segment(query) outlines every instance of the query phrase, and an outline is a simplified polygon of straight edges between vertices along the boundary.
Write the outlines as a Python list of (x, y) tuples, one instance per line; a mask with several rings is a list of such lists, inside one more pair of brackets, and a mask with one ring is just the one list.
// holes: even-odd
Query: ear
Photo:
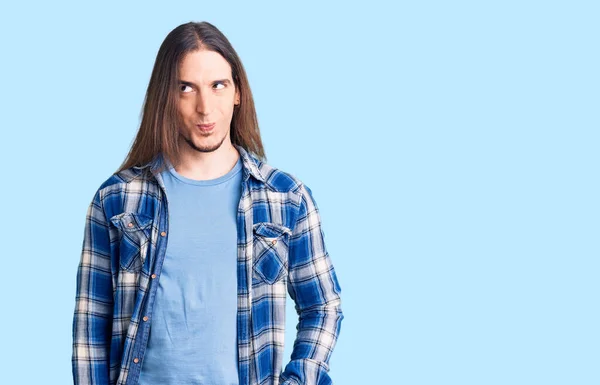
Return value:
[(238, 89), (236, 88), (234, 99), (234, 105), (239, 105), (240, 103), (240, 93)]

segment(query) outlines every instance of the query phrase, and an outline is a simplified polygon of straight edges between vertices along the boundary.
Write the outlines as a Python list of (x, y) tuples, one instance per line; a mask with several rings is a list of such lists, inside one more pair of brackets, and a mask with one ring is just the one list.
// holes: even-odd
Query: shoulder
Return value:
[(105, 192), (110, 190), (121, 189), (125, 188), (129, 185), (141, 185), (146, 184), (150, 182), (146, 170), (140, 168), (133, 167), (114, 173), (104, 180), (100, 185), (98, 189), (99, 192)]
[(257, 164), (260, 172), (264, 179), (265, 185), (271, 190), (277, 192), (285, 192), (298, 193), (304, 183), (298, 177), (291, 173), (280, 169), (259, 160)]
[(127, 206), (136, 206), (148, 196), (153, 197), (159, 196), (157, 192), (158, 187), (151, 177), (149, 169), (137, 167), (133, 167), (112, 174), (102, 182), (95, 192), (94, 201), (105, 210), (105, 216), (111, 216), (122, 211)]
[(311, 189), (307, 186), (305, 182), (298, 177), (293, 173), (273, 166), (265, 161), (256, 158), (253, 154), (249, 154), (249, 157), (252, 161), (258, 170), (265, 187), (268, 191), (296, 196), (296, 200), (302, 200), (313, 199)]
[(254, 153), (248, 151), (243, 147), (239, 145), (234, 145), (238, 150), (243, 161), (243, 164), (247, 172), (253, 176), (256, 184), (252, 187), (278, 193), (289, 193), (297, 195), (305, 184), (300, 179), (293, 174), (275, 167), (262, 158), (258, 158)]

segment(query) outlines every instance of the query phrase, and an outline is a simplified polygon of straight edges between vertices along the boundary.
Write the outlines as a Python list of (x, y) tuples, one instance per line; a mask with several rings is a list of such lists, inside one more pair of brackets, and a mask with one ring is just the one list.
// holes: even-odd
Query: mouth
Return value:
[(196, 127), (197, 127), (203, 132), (209, 132), (215, 127), (215, 123), (211, 123), (207, 124), (197, 124)]

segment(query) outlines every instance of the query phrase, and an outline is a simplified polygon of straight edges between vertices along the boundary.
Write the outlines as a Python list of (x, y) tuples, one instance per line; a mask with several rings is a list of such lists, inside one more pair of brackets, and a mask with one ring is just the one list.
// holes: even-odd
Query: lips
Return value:
[(207, 124), (197, 124), (196, 126), (202, 131), (209, 131), (213, 129), (215, 125), (215, 123), (211, 123)]

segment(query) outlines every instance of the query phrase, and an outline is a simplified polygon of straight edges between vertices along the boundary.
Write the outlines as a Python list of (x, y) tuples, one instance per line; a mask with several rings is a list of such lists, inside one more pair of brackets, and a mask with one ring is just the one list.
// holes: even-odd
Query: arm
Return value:
[(97, 191), (87, 211), (82, 250), (77, 272), (75, 309), (72, 328), (73, 336), (72, 367), (73, 380), (75, 385), (88, 385), (97, 384), (107, 385), (109, 381), (109, 353), (111, 337), (113, 306), (113, 292), (111, 270), (111, 255), (109, 229), (100, 197), (100, 191)]
[(338, 337), (343, 316), (340, 297), (341, 289), (335, 272), (325, 246), (319, 213), (310, 189), (303, 184), (300, 188), (302, 195), (298, 218), (290, 240), (290, 246), (288, 272), (288, 292), (294, 301), (299, 320), (297, 327), (297, 334), (290, 361), (286, 366), (280, 377), (280, 385), (327, 385), (333, 383), (328, 375), (329, 367), (328, 362)]

